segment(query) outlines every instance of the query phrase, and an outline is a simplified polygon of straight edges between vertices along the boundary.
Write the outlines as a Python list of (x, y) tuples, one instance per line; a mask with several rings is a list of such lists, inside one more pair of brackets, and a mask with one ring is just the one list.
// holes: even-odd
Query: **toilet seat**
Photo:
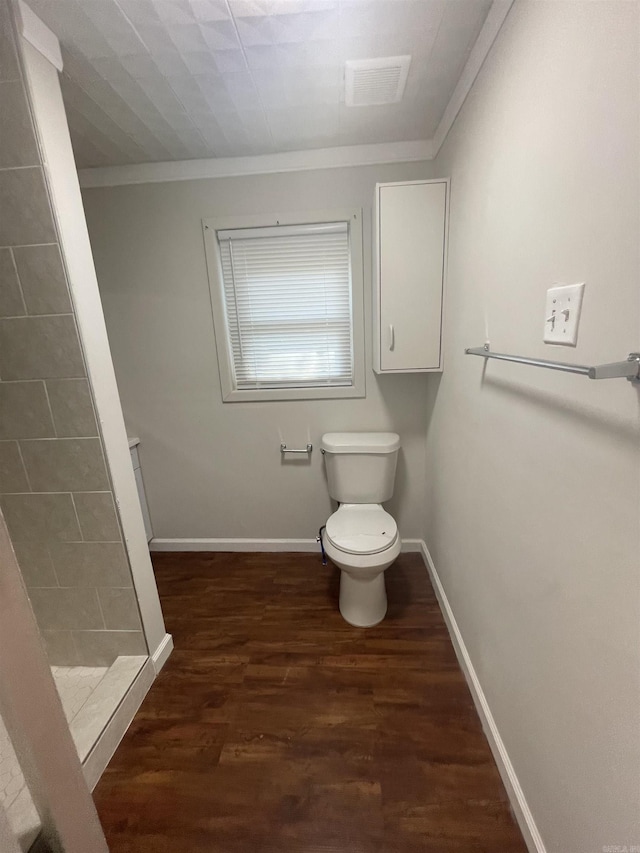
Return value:
[(341, 552), (358, 555), (370, 555), (380, 553), (392, 547), (398, 539), (397, 525), (393, 517), (378, 504), (342, 504), (336, 512), (331, 515), (326, 524), (326, 535), (329, 543)]

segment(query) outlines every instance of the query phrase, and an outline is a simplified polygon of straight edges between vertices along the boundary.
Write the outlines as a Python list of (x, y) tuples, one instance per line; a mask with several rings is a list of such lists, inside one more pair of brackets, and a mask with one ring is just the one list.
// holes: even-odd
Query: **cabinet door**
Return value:
[(438, 181), (379, 186), (378, 248), (379, 282), (379, 346), (381, 371), (439, 370), (441, 366), (441, 328), (445, 239), (445, 224), (447, 183)]

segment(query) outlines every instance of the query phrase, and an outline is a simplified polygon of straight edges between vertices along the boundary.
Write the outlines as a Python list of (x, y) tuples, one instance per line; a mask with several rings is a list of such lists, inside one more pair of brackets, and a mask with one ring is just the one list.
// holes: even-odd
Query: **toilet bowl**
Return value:
[(339, 604), (341, 614), (348, 623), (358, 627), (370, 627), (383, 620), (388, 606), (383, 572), (395, 561), (400, 552), (401, 544), (395, 519), (378, 504), (342, 504), (336, 512), (327, 520), (324, 541), (325, 553), (341, 571), (340, 595)]
[(359, 627), (370, 627), (380, 622), (386, 614), (387, 606), (384, 572), (395, 561), (402, 548), (395, 520), (381, 505), (382, 501), (389, 499), (393, 492), (397, 456), (400, 445), (399, 436), (394, 433), (330, 433), (322, 437), (322, 451), (325, 457), (329, 494), (340, 502), (339, 508), (327, 519), (323, 540), (325, 553), (341, 571), (339, 605), (342, 616), (349, 624)]

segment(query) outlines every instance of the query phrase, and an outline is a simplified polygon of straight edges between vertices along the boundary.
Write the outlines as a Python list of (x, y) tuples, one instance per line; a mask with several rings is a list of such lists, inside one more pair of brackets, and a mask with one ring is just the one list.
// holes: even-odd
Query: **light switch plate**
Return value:
[(579, 283), (570, 285), (560, 285), (547, 290), (544, 332), (543, 339), (545, 343), (560, 345), (576, 346), (581, 308), (585, 283)]

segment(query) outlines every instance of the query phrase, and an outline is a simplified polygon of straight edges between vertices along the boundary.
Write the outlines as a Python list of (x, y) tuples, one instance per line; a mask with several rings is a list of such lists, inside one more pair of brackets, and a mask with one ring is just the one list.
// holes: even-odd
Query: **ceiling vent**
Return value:
[(345, 63), (345, 102), (347, 106), (364, 106), (390, 104), (399, 102), (403, 96), (411, 60), (410, 55), (361, 60), (350, 60)]

